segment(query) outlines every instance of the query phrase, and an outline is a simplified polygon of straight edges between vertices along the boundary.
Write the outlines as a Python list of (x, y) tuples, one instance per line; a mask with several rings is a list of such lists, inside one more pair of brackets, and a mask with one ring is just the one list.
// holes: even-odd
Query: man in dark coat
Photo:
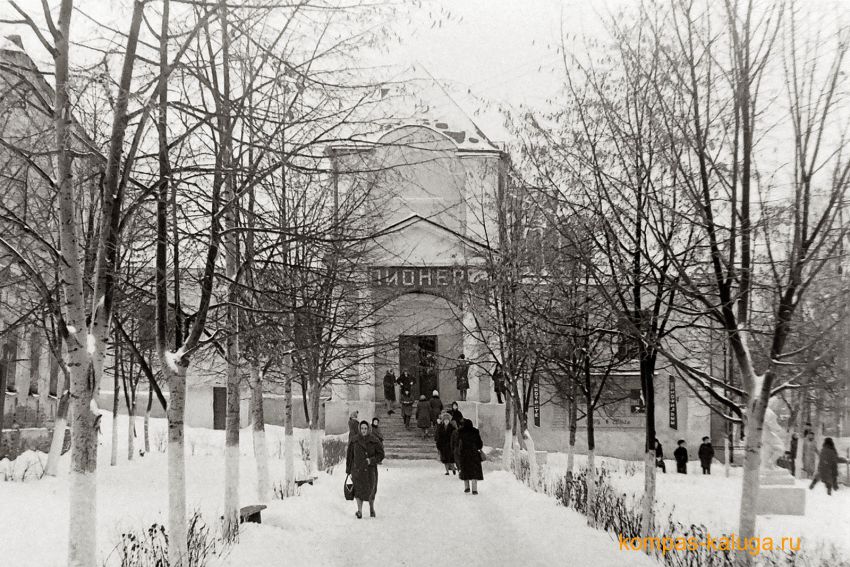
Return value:
[(701, 463), (702, 470), (703, 474), (710, 474), (710, 469), (715, 453), (708, 436), (702, 437), (702, 443), (698, 450), (698, 457)]
[(683, 474), (687, 474), (688, 451), (687, 453), (685, 440), (681, 439), (677, 441), (678, 446), (674, 453), (674, 458), (676, 461), (677, 469), (677, 473)]
[(480, 452), (483, 447), (483, 443), (478, 429), (474, 427), (470, 420), (465, 419), (458, 433), (458, 442), (457, 451), (460, 464), (460, 479), (464, 481), (465, 488), (464, 492), (469, 494), (471, 485), (471, 490), (473, 495), (477, 495), (477, 481), (483, 480), (483, 472), (481, 462), (481, 456)]
[(662, 473), (666, 473), (666, 466), (664, 460), (663, 447), (656, 437), (655, 442), (655, 462), (656, 466), (662, 470)]
[(400, 387), (400, 391), (402, 392), (406, 390), (413, 393), (413, 386), (414, 382), (412, 377), (408, 373), (406, 370), (402, 371), (397, 381)]
[(409, 429), (411, 418), (413, 414), (413, 409), (414, 401), (408, 389), (403, 389), (401, 396), (402, 417), (405, 428)]
[(374, 501), (376, 495), (378, 479), (378, 472), (377, 468), (384, 458), (384, 450), (382, 444), (369, 431), (369, 423), (363, 420), (359, 424), (359, 435), (353, 442), (349, 443), (346, 458), (346, 474), (350, 475), (354, 488), (354, 493), (357, 506), (356, 518), (362, 518), (362, 508), (363, 500), (368, 500), (370, 508), (370, 516), (375, 517)]
[(394, 407), (396, 399), (395, 388), (397, 379), (392, 369), (389, 369), (384, 376), (383, 381), (383, 385), (386, 408), (389, 415), (394, 414)]
[(465, 358), (465, 354), (460, 354), (459, 358), (459, 362), (455, 369), (456, 385), (459, 392), (459, 397), (461, 401), (466, 401), (467, 397), (467, 391), (469, 387), (469, 380), (468, 376), (470, 363)]
[(439, 422), (435, 430), (435, 443), (439, 453), (441, 462), (445, 465), (445, 474), (447, 477), (450, 473), (456, 474), (452, 449), (451, 441), (455, 428), (452, 424), (448, 413), (443, 413)]
[(500, 363), (496, 363), (492, 376), (493, 387), (497, 397), (498, 404), (503, 404), (502, 396), (505, 392), (505, 376)]

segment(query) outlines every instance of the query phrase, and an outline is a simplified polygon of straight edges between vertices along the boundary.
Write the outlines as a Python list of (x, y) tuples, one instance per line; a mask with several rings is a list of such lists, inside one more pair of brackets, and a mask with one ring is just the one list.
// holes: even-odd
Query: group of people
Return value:
[[(697, 455), (701, 465), (702, 473), (707, 475), (711, 475), (711, 465), (715, 455), (715, 451), (708, 436), (704, 436)], [(687, 463), (690, 461), (685, 439), (679, 439), (673, 454), (677, 469), (677, 473), (682, 474), (687, 474)], [(656, 437), (655, 442), (655, 459), (656, 467), (661, 469), (663, 473), (666, 473), (666, 467), (664, 459), (663, 447)]]
[[(829, 494), (838, 489), (838, 463), (847, 463), (846, 459), (839, 456), (832, 438), (828, 437), (824, 439), (821, 449), (817, 449), (814, 438), (814, 432), (808, 428), (804, 433), (804, 439), (801, 452), (801, 460), (802, 478), (811, 480), (810, 489), (814, 488), (819, 481), (823, 482)], [(710, 474), (711, 464), (716, 453), (708, 436), (703, 438), (698, 451), (698, 456), (703, 474)], [(798, 449), (798, 437), (796, 433), (792, 437), (790, 450), (785, 452), (776, 462), (777, 466), (789, 470), (792, 475), (796, 475), (796, 457)], [(688, 453), (685, 440), (679, 439), (674, 454), (678, 474), (687, 474)], [(655, 438), (655, 452), (656, 466), (666, 473), (662, 444)]]
[(814, 488), (819, 481), (823, 482), (827, 490), (827, 494), (831, 495), (833, 490), (838, 490), (838, 463), (847, 463), (846, 459), (839, 456), (832, 438), (826, 436), (820, 450), (817, 449), (813, 429), (806, 428), (804, 432), (802, 448), (799, 447), (799, 439), (796, 433), (792, 434), (790, 450), (784, 452), (784, 455), (777, 460), (777, 466), (788, 469), (792, 475), (796, 475), (796, 469), (798, 449), (800, 449), (802, 478), (811, 480), (810, 489)]
[(479, 431), (470, 420), (464, 418), (455, 401), (450, 411), (441, 413), (440, 418), (435, 430), (435, 442), (441, 462), (445, 465), (445, 475), (458, 475), (460, 479), (464, 481), (464, 493), (478, 494), (477, 482), (483, 480), (483, 469), (481, 464), (484, 459), (483, 444)]

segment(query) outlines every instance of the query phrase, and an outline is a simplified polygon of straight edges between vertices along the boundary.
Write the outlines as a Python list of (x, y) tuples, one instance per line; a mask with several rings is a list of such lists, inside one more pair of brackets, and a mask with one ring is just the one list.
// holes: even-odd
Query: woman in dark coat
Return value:
[(387, 412), (390, 416), (394, 413), (393, 408), (396, 400), (395, 387), (397, 379), (392, 369), (388, 369), (383, 379), (383, 384), (384, 394)]
[(431, 409), (430, 405), (426, 399), (425, 395), (421, 395), (416, 408), (416, 413), (417, 425), (423, 432), (423, 438), (427, 438), (428, 434), (428, 430), (431, 424)]
[(451, 408), (449, 411), (451, 418), (455, 423), (458, 429), (464, 418), (462, 412), (458, 409), (459, 407), (457, 402), (452, 402)]
[(362, 508), (363, 500), (368, 500), (370, 508), (370, 516), (375, 517), (374, 501), (376, 494), (378, 478), (377, 466), (381, 463), (384, 457), (383, 445), (370, 433), (368, 421), (361, 421), (359, 425), (359, 437), (349, 444), (346, 461), (346, 473), (351, 476), (357, 508), (356, 516), (358, 519), (362, 518)]
[(812, 490), (819, 480), (823, 482), (826, 486), (828, 495), (831, 495), (833, 488), (837, 489), (838, 467), (838, 462), (846, 462), (846, 460), (838, 456), (834, 443), (832, 438), (826, 437), (820, 451), (817, 472), (810, 486)]
[(440, 415), (443, 410), (443, 404), (439, 396), (438, 390), (433, 390), (432, 397), (429, 401), (430, 406), (430, 410), (431, 424), (436, 426), (440, 419)]
[(449, 414), (443, 412), (442, 417), (435, 430), (435, 440), (437, 448), (439, 452), (441, 462), (444, 464), (446, 470), (445, 475), (449, 475), (450, 473), (456, 474), (454, 463), (454, 459), (451, 442), (452, 436), (455, 429), (451, 424)]
[(464, 493), (470, 492), (470, 483), (473, 496), (478, 494), (476, 481), (483, 480), (480, 451), (483, 447), (483, 443), (478, 429), (474, 427), (470, 420), (465, 420), (459, 431), (458, 444), (458, 451), (460, 463), (460, 479), (464, 481), (465, 488)]

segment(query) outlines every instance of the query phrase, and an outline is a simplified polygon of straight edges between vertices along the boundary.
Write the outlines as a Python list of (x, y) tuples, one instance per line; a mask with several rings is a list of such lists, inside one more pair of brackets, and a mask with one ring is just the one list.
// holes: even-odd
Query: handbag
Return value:
[(482, 450), (484, 449), (479, 449), (479, 456), (481, 461), (483, 462), (487, 460), (487, 458), (486, 453)]
[(355, 497), (354, 492), (354, 486), (353, 481), (349, 482), (350, 475), (347, 475), (344, 484), (344, 498), (348, 501), (354, 500)]

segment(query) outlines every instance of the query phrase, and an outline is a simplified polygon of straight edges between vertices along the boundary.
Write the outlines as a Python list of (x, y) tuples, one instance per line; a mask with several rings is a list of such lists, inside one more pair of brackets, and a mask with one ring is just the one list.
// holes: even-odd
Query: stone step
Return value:
[(385, 459), (392, 460), (438, 460), (437, 455), (434, 453), (406, 452), (385, 452)]

